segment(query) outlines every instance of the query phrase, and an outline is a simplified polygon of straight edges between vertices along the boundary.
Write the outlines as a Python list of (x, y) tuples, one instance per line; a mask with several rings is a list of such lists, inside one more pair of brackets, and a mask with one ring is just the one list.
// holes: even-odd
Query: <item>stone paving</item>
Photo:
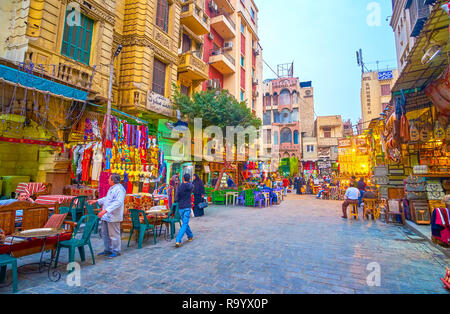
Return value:
[[(315, 200), (312, 196), (290, 195), (281, 205), (260, 209), (216, 206), (208, 208), (206, 217), (191, 219), (191, 227), (195, 235), (194, 243), (185, 243), (178, 249), (174, 249), (174, 241), (167, 241), (162, 236), (154, 246), (151, 236), (140, 251), (135, 242), (127, 249), (127, 234), (123, 235), (123, 255), (113, 260), (96, 256), (96, 265), (92, 265), (89, 253), (86, 261), (81, 264), (81, 287), (71, 287), (67, 285), (64, 265), (58, 268), (64, 275), (58, 283), (49, 282), (46, 274), (19, 274), (19, 293), (50, 293), (54, 294), (75, 293), (187, 293), (192, 294), (227, 293), (235, 294), (246, 293), (259, 294), (342, 293), (346, 294), (363, 293), (447, 293), (439, 279), (445, 274), (445, 265), (450, 265), (450, 260), (443, 253), (402, 226), (370, 221), (345, 221), (341, 219), (340, 202)], [(380, 264), (381, 278), (380, 287), (369, 287), (366, 280), (371, 270), (367, 270), (367, 265), (374, 262)], [(96, 253), (103, 251), (102, 242), (96, 234), (93, 238), (93, 245)], [(19, 259), (19, 264), (38, 261), (39, 255)], [(0, 287), (0, 293), (11, 293), (12, 287)], [(61, 262), (67, 261), (67, 252), (61, 254)]]

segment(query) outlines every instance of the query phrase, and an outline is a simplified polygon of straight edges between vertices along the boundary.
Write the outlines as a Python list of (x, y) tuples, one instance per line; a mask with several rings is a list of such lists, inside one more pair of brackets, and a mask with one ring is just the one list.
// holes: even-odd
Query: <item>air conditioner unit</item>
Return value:
[(260, 52), (259, 49), (255, 49), (254, 54), (256, 55), (254, 56), (259, 56)]
[(212, 11), (216, 12), (218, 11), (218, 7), (217, 5), (214, 1), (210, 1), (208, 4), (209, 9)]
[(231, 50), (233, 47), (233, 42), (225, 42), (224, 46), (224, 50)]

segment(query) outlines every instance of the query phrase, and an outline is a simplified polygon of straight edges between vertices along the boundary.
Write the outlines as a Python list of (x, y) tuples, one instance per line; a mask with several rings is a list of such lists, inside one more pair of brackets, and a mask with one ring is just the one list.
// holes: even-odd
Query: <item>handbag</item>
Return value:
[(198, 204), (198, 208), (203, 209), (207, 208), (208, 206), (208, 202), (203, 201), (203, 202)]

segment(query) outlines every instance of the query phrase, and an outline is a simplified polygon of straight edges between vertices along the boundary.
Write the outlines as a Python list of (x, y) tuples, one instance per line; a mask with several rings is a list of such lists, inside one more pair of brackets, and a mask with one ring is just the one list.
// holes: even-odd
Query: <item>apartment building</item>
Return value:
[(204, 36), (204, 59), (209, 65), (209, 79), (203, 83), (203, 89), (227, 89), (239, 101), (245, 101), (250, 109), (258, 116), (262, 118), (262, 49), (259, 42), (258, 31), (258, 8), (253, 0), (206, 0), (205, 10), (210, 19), (210, 33)]
[(318, 159), (322, 161), (334, 163), (338, 160), (338, 140), (344, 137), (344, 130), (342, 118), (340, 115), (335, 115), (331, 116), (323, 116), (317, 117), (315, 122), (317, 142), (318, 145), (317, 154)]
[[(301, 161), (304, 153), (303, 146), (303, 138), (312, 138), (314, 133), (314, 91), (311, 82), (300, 82), (298, 78), (289, 76), (273, 80), (265, 80), (263, 90), (263, 139), (269, 148), (267, 153), (271, 155), (274, 153), (278, 154), (277, 158), (296, 157)], [(312, 145), (314, 145), (314, 139)]]
[(398, 73), (397, 69), (390, 69), (392, 70), (369, 72), (362, 73), (361, 92), (361, 101), (362, 123), (362, 128), (363, 130), (367, 129), (372, 119), (378, 118), (381, 113), (389, 103), (391, 100), (391, 90), (398, 78)]

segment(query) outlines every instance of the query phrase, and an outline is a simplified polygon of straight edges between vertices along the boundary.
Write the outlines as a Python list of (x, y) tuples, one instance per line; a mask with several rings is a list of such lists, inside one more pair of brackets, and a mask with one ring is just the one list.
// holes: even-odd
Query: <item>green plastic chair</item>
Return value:
[[(145, 233), (148, 229), (153, 231), (154, 240), (154, 244), (155, 244), (157, 243), (156, 238), (156, 233), (155, 226), (151, 224), (149, 224), (148, 219), (144, 211), (135, 209), (130, 209), (130, 213), (132, 222), (132, 228), (130, 234), (130, 235), (127, 246), (128, 248), (134, 231), (136, 231), (139, 233), (138, 244), (138, 249), (142, 249), (142, 245)], [(141, 214), (144, 218), (144, 223), (140, 222), (140, 218)]]
[(84, 209), (87, 204), (87, 196), (80, 196), (73, 198), (69, 207), (60, 207), (59, 209), (59, 213), (61, 214), (70, 213), (72, 218), (72, 222), (76, 222), (78, 218), (78, 216), (83, 216), (84, 214)]
[[(87, 214), (89, 215), (93, 215), (97, 216), (97, 212), (96, 214), (95, 209), (99, 209), (101, 207), (97, 204), (99, 203), (95, 203), (95, 205), (91, 205), (87, 203), (86, 204)], [(94, 234), (98, 234), (99, 219), (98, 221), (97, 219), (97, 223), (95, 225), (94, 230)]]
[[(174, 239), (175, 229), (175, 224), (178, 223), (179, 223), (181, 229), (182, 224), (181, 223), (181, 217), (179, 211), (178, 203), (174, 203), (169, 213), (168, 218), (162, 220), (163, 223), (170, 223), (171, 239)], [(160, 232), (159, 234), (161, 235), (162, 225), (161, 223)]]
[[(57, 252), (55, 262), (55, 268), (57, 267), (61, 248), (69, 248), (69, 263), (74, 262), (75, 260), (75, 248), (79, 248), (78, 249), (81, 259), (81, 261), (85, 261), (85, 255), (84, 246), (88, 245), (91, 253), (93, 263), (95, 266), (95, 258), (90, 239), (93, 230), (98, 221), (98, 217), (95, 215), (87, 215), (80, 218), (74, 231), (71, 239), (66, 241), (59, 242), (57, 246)], [(83, 223), (85, 224), (83, 232), (80, 238), (77, 238), (78, 231)]]
[(3, 254), (4, 255), (0, 255), (0, 283), (2, 283), (5, 281), (6, 273), (6, 269), (7, 265), (11, 265), (12, 269), (13, 281), (13, 293), (16, 293), (18, 290), (18, 286), (17, 288), (18, 283), (17, 266), (17, 259), (9, 255)]

